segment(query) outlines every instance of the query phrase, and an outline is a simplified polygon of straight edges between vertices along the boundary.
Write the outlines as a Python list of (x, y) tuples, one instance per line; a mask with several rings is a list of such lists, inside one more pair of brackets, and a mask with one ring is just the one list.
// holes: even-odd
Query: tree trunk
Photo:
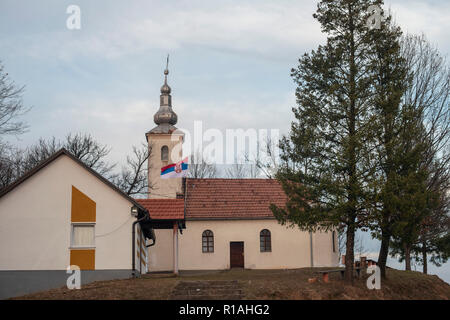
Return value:
[(426, 274), (427, 274), (427, 250), (426, 241), (423, 241), (422, 246), (423, 263), (423, 273)]
[(349, 59), (350, 75), (349, 79), (350, 91), (349, 95), (350, 111), (348, 118), (349, 124), (349, 132), (348, 136), (349, 140), (348, 153), (349, 173), (349, 183), (348, 188), (349, 202), (352, 206), (348, 213), (348, 218), (346, 246), (345, 275), (345, 281), (353, 285), (354, 255), (355, 226), (356, 216), (355, 203), (357, 203), (357, 198), (355, 190), (357, 189), (357, 177), (356, 169), (357, 165), (356, 156), (356, 138), (357, 136), (356, 127), (356, 73), (357, 73), (355, 53), (355, 39), (354, 32), (352, 4), (349, 1), (348, 5), (350, 37), (350, 55)]
[(354, 225), (349, 225), (347, 229), (346, 238), (346, 245), (345, 266), (345, 280), (348, 284), (349, 283), (353, 284), (353, 280), (354, 260), (354, 246), (355, 230)]
[(405, 270), (410, 271), (411, 271), (411, 260), (410, 253), (411, 249), (410, 246), (406, 245), (405, 246)]
[(381, 274), (381, 276), (384, 280), (386, 277), (386, 266), (387, 258), (389, 250), (389, 246), (390, 236), (387, 231), (383, 230), (382, 232), (382, 236), (381, 243), (377, 265), (379, 266)]

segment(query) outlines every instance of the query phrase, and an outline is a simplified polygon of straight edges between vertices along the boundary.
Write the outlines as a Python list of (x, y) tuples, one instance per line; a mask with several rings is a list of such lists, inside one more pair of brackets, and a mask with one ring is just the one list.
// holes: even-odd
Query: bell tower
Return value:
[(171, 89), (167, 82), (167, 77), (169, 73), (168, 66), (169, 57), (167, 57), (166, 69), (164, 71), (164, 83), (161, 89), (159, 110), (154, 114), (154, 121), (157, 126), (146, 133), (146, 137), (148, 144), (151, 149), (151, 154), (148, 161), (148, 179), (150, 187), (148, 197), (151, 198), (176, 198), (177, 193), (182, 193), (182, 178), (161, 179), (161, 168), (174, 163), (181, 161), (182, 153), (182, 146), (184, 134), (174, 126), (177, 122), (178, 117), (172, 108), (172, 104)]

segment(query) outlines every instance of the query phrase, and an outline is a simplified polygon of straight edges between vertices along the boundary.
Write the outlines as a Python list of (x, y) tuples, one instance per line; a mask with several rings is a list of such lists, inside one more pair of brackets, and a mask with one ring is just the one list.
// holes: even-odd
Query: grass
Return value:
[[(363, 275), (360, 280), (356, 278), (353, 286), (345, 284), (337, 273), (330, 274), (330, 283), (323, 283), (320, 278), (315, 272), (324, 268), (305, 268), (292, 270), (242, 270), (236, 269), (212, 273), (186, 274), (177, 277), (166, 274), (156, 274), (146, 275), (137, 279), (131, 279), (95, 282), (84, 286), (79, 290), (69, 290), (65, 288), (60, 288), (19, 297), (14, 299), (168, 299), (173, 289), (180, 280), (238, 280), (243, 290), (245, 299), (295, 299), (317, 300), (330, 299), (397, 299), (439, 299), (450, 300), (450, 286), (435, 275), (425, 275), (419, 272), (411, 271), (387, 270), (387, 279), (381, 282), (381, 290), (368, 290), (366, 286), (367, 275)], [(318, 281), (309, 284), (308, 279), (318, 276)]]

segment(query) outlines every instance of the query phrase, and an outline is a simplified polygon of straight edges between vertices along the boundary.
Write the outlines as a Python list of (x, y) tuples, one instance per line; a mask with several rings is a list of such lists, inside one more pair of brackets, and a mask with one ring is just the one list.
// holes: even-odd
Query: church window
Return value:
[(169, 150), (167, 146), (163, 146), (161, 149), (161, 160), (164, 161), (168, 161), (169, 155)]
[(214, 239), (213, 232), (210, 230), (205, 230), (202, 235), (202, 251), (203, 253), (214, 252)]
[(263, 252), (271, 252), (271, 234), (269, 230), (265, 229), (260, 232), (260, 251)]

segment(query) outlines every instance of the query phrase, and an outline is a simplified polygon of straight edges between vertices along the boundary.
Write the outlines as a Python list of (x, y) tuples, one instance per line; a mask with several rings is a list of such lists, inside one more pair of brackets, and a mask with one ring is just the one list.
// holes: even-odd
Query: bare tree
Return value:
[(37, 143), (23, 150), (15, 148), (3, 143), (1, 147), (0, 168), (0, 172), (2, 176), (0, 180), (0, 188), (7, 186), (25, 173), (30, 170), (62, 148), (67, 150), (84, 163), (102, 175), (109, 179), (112, 171), (115, 165), (108, 164), (105, 159), (111, 150), (106, 146), (96, 141), (90, 134), (69, 134), (63, 142), (53, 137), (47, 140), (41, 138)]
[(148, 180), (148, 172), (149, 168), (147, 166), (149, 157), (151, 156), (152, 146), (144, 143), (139, 148), (134, 146), (133, 147), (133, 156), (127, 156), (127, 166), (123, 166), (121, 173), (115, 176), (111, 179), (114, 184), (125, 193), (131, 196), (140, 195), (147, 195), (152, 186)]
[(22, 171), (21, 165), (22, 153), (16, 148), (4, 142), (2, 143), (0, 140), (0, 189), (14, 182), (16, 178), (20, 176)]
[(438, 144), (437, 152), (441, 150), (444, 146), (448, 144), (450, 138), (448, 134), (450, 126), (450, 111), (449, 107), (450, 85), (450, 68), (445, 58), (436, 47), (431, 44), (424, 35), (407, 35), (401, 41), (402, 55), (406, 60), (408, 68), (410, 72), (410, 82), (404, 96), (404, 103), (414, 107), (422, 112), (422, 115), (428, 130), (428, 135), (434, 137), (433, 141)]
[(278, 147), (277, 142), (273, 141), (269, 136), (264, 143), (263, 147), (259, 151), (257, 156), (255, 160), (255, 165), (258, 170), (258, 174), (262, 174), (268, 178), (273, 179), (278, 169), (278, 160), (279, 162), (277, 149)]
[(199, 151), (194, 152), (196, 153), (190, 156), (190, 160), (188, 174), (188, 178), (213, 178), (217, 176), (217, 168), (215, 164), (209, 163), (209, 160), (204, 157)]
[(24, 91), (24, 86), (18, 87), (13, 81), (9, 79), (8, 74), (4, 70), (4, 68), (0, 60), (0, 189), (5, 186), (11, 183), (21, 174), (17, 162), (21, 155), (16, 148), (3, 140), (2, 141), (2, 136), (8, 134), (17, 135), (26, 131), (27, 125), (22, 121), (18, 121), (17, 118), (21, 116), (29, 110), (29, 109), (23, 106), (22, 99), (22, 95)]
[(24, 86), (18, 87), (13, 81), (9, 79), (8, 74), (4, 70), (4, 68), (0, 60), (0, 135), (7, 134), (18, 134), (22, 133), (27, 129), (27, 125), (22, 121), (18, 121), (17, 118), (27, 112), (29, 109), (23, 106), (22, 95), (24, 91)]
[[(354, 243), (355, 241), (355, 258), (357, 259), (362, 257), (367, 253), (367, 249), (366, 249), (363, 235), (360, 233), (356, 233)], [(341, 225), (338, 229), (338, 241), (339, 257), (339, 261), (341, 261), (341, 257), (345, 254), (346, 250), (346, 242), (345, 229), (345, 225)]]
[(255, 159), (251, 159), (248, 152), (246, 152), (244, 156), (245, 162), (243, 165), (244, 177), (245, 178), (256, 178), (260, 177), (261, 169), (259, 165), (258, 165), (260, 161), (259, 156), (259, 151), (253, 158)]
[(261, 171), (256, 162), (253, 163), (249, 162), (245, 165), (245, 167), (247, 171), (247, 177), (250, 178), (259, 178), (260, 176), (260, 171)]
[(236, 159), (236, 162), (234, 164), (230, 165), (226, 168), (225, 173), (226, 177), (231, 178), (237, 179), (252, 178), (257, 178), (260, 174), (260, 170), (256, 163), (257, 159), (256, 155), (255, 160), (251, 160), (249, 154), (245, 153), (243, 162), (241, 159)]
[(24, 150), (12, 147), (5, 143), (0, 143), (0, 189), (10, 184), (22, 175), (36, 166), (62, 148), (64, 148), (85, 164), (109, 180), (125, 193), (129, 195), (147, 195), (148, 190), (152, 188), (148, 181), (148, 158), (150, 157), (152, 149), (148, 144), (142, 144), (140, 148), (133, 146), (133, 154), (127, 157), (127, 161), (125, 166), (123, 166), (120, 173), (112, 173), (116, 164), (110, 164), (105, 160), (110, 151), (110, 148), (96, 141), (90, 134), (68, 134), (63, 142), (53, 137), (47, 140), (41, 138), (36, 144), (29, 147)]
[(247, 170), (244, 164), (236, 162), (228, 167), (225, 172), (226, 176), (226, 177), (230, 178), (239, 179), (247, 178)]
[[(406, 60), (409, 72), (409, 81), (404, 98), (405, 105), (410, 106), (417, 111), (419, 119), (422, 123), (424, 132), (422, 140), (427, 142), (427, 147), (422, 159), (421, 168), (428, 173), (427, 184), (427, 191), (437, 197), (432, 208), (428, 208), (429, 213), (410, 230), (420, 229), (419, 234), (410, 244), (415, 252), (416, 260), (421, 260), (423, 264), (423, 272), (427, 273), (427, 253), (432, 254), (432, 261), (437, 261), (441, 256), (436, 242), (448, 235), (449, 218), (448, 214), (450, 198), (450, 77), (450, 68), (445, 57), (439, 52), (438, 48), (432, 45), (424, 35), (406, 35), (402, 41), (402, 55)], [(410, 256), (406, 254), (404, 258), (407, 268), (410, 263)]]
[[(402, 41), (402, 55), (406, 59), (409, 72), (410, 80), (404, 98), (404, 104), (412, 107), (416, 110), (423, 123), (425, 132), (424, 138), (429, 142), (429, 147), (423, 161), (423, 166), (427, 168), (432, 168), (432, 172), (443, 172), (449, 170), (450, 160), (450, 68), (445, 57), (439, 52), (438, 48), (432, 45), (424, 35), (406, 35)], [(437, 181), (431, 179), (430, 184)]]
[(97, 171), (98, 173), (107, 177), (115, 166), (107, 163), (105, 159), (110, 151), (109, 147), (98, 142), (89, 134), (84, 134), (79, 133), (75, 134), (68, 134), (63, 142), (53, 137), (47, 140), (41, 138), (36, 144), (29, 147), (23, 152), (22, 167), (24, 171), (28, 171), (49, 157), (60, 149), (64, 148), (84, 163), (89, 167)]
[(364, 239), (362, 234), (357, 234), (355, 238), (355, 250), (357, 254), (359, 259), (366, 253), (366, 247), (365, 249)]
[(108, 146), (101, 144), (94, 140), (92, 136), (88, 134), (78, 134), (78, 133), (74, 135), (70, 134), (66, 137), (66, 141), (64, 145), (66, 149), (70, 152), (76, 157), (83, 161), (86, 165), (92, 168), (102, 175), (108, 175), (115, 166), (109, 164), (105, 161), (105, 157), (109, 154), (110, 150)]

